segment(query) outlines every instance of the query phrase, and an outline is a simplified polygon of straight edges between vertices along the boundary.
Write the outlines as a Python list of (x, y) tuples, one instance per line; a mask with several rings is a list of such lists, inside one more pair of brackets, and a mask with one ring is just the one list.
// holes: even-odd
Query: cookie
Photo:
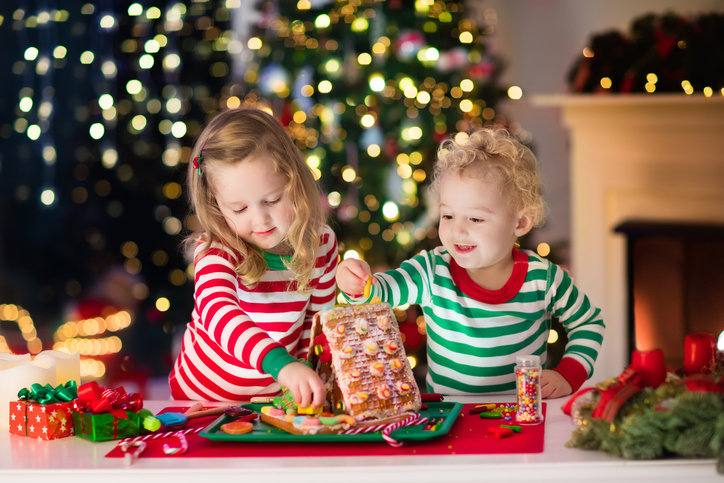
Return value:
[(240, 421), (236, 421), (221, 425), (220, 430), (228, 434), (235, 434), (233, 435), (243, 434), (251, 432), (253, 428), (253, 424), (249, 422)]

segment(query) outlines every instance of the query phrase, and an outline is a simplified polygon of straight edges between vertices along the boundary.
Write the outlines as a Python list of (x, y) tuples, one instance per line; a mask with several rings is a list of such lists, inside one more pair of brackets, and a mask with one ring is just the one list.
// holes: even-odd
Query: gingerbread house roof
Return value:
[[(418, 412), (421, 406), (420, 394), (404, 349), (396, 317), (389, 304), (383, 303), (337, 306), (320, 312), (315, 315), (308, 359), (327, 383), (336, 386), (330, 393), (340, 395), (347, 413), (359, 421), (374, 419), (388, 419), (407, 413)], [(330, 350), (325, 358), (325, 350)]]

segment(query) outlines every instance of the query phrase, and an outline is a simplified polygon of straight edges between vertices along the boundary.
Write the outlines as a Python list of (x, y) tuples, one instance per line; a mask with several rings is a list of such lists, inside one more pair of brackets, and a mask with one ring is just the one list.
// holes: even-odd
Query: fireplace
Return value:
[[(631, 349), (641, 343), (640, 350), (652, 348), (654, 344), (669, 344), (663, 348), (666, 356), (673, 364), (681, 355), (684, 333), (700, 329), (715, 332), (724, 328), (709, 318), (710, 312), (701, 312), (708, 303), (712, 311), (724, 312), (717, 300), (724, 297), (707, 294), (706, 303), (700, 303), (703, 293), (690, 294), (698, 282), (689, 280), (668, 288), (670, 297), (662, 301), (678, 308), (682, 322), (671, 330), (664, 324), (648, 323), (651, 334), (646, 334), (643, 327), (629, 326), (635, 309), (638, 320), (643, 318), (647, 306), (629, 307), (628, 268), (628, 251), (635, 235), (634, 249), (642, 253), (642, 262), (653, 253), (695, 261), (703, 272), (716, 265), (698, 257), (699, 252), (718, 249), (720, 241), (708, 240), (691, 241), (683, 235), (670, 236), (673, 230), (694, 225), (706, 225), (715, 233), (724, 223), (724, 95), (707, 98), (702, 95), (642, 94), (638, 95), (580, 95), (535, 97), (534, 102), (537, 106), (562, 108), (562, 121), (569, 131), (570, 156), (571, 256), (569, 267), (576, 283), (602, 310), (607, 329), (601, 353), (595, 367), (594, 382), (619, 375), (630, 361)], [(648, 292), (671, 267), (654, 265), (650, 272), (639, 272)], [(626, 222), (640, 223), (638, 231), (630, 233), (615, 230), (627, 226)], [(658, 236), (643, 236), (646, 230), (656, 232)], [(651, 317), (670, 317), (657, 312)], [(691, 242), (698, 248), (689, 251)]]
[(696, 332), (709, 332), (717, 335), (724, 330), (724, 230), (724, 225), (665, 223), (642, 221), (628, 221), (616, 226), (615, 231), (626, 236), (626, 273), (628, 352), (638, 349), (644, 351), (662, 348), (668, 366), (675, 368), (681, 367), (684, 353), (683, 341), (686, 335)]

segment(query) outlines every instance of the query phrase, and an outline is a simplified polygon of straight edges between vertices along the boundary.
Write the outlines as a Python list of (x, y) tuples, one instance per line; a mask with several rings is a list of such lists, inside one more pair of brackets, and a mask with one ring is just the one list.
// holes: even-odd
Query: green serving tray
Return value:
[[(218, 441), (258, 442), (367, 442), (384, 441), (381, 432), (356, 434), (298, 435), (289, 433), (263, 422), (258, 419), (253, 422), (253, 429), (250, 433), (236, 435), (228, 434), (220, 430), (221, 425), (237, 419), (223, 414), (198, 434), (203, 437)], [(399, 441), (422, 441), (432, 439), (448, 433), (463, 407), (461, 403), (453, 402), (431, 402), (426, 404), (427, 408), (420, 411), (421, 416), (431, 419), (444, 419), (442, 426), (436, 431), (424, 431), (424, 425), (408, 426), (400, 428), (392, 432), (390, 436)], [(242, 406), (258, 413), (265, 404), (246, 404)]]

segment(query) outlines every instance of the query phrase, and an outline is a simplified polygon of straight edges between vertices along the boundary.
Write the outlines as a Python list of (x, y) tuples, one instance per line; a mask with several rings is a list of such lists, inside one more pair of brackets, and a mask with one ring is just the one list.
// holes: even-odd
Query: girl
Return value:
[(309, 346), (312, 317), (321, 307), (334, 303), (337, 248), (335, 235), (326, 224), (319, 187), (301, 154), (281, 124), (271, 115), (255, 108), (224, 111), (209, 122), (194, 146), (187, 183), (191, 206), (200, 226), (186, 241), (195, 245), (194, 261), (195, 275), (194, 309), (183, 339), (183, 346), (169, 377), (172, 397), (177, 399), (245, 401), (254, 396), (275, 396), (281, 385), (291, 389), (296, 404), (322, 406), (325, 395), (324, 384), (314, 371), (296, 359), (306, 357)]
[[(514, 367), (517, 355), (540, 355), (545, 364), (547, 342), (552, 316), (558, 317), (568, 333), (569, 339), (563, 358), (556, 368), (543, 371), (541, 377), (541, 397), (557, 398), (571, 394), (591, 375), (603, 339), (604, 327), (601, 313), (575, 285), (563, 269), (532, 252), (515, 249), (516, 240), (543, 222), (544, 204), (536, 160), (532, 152), (502, 130), (479, 129), (461, 144), (449, 138), (440, 148), (431, 189), (439, 194), (440, 216), (439, 236), (443, 246), (404, 261), (399, 269), (375, 275), (372, 293), (395, 306), (416, 303), (422, 306), (426, 321), (428, 364), (427, 384), (429, 391), (448, 394), (510, 393), (516, 389)], [(339, 288), (348, 294), (360, 294), (371, 270), (364, 261), (347, 259), (340, 265), (337, 277)], [(354, 303), (367, 301), (362, 297), (356, 297)]]

